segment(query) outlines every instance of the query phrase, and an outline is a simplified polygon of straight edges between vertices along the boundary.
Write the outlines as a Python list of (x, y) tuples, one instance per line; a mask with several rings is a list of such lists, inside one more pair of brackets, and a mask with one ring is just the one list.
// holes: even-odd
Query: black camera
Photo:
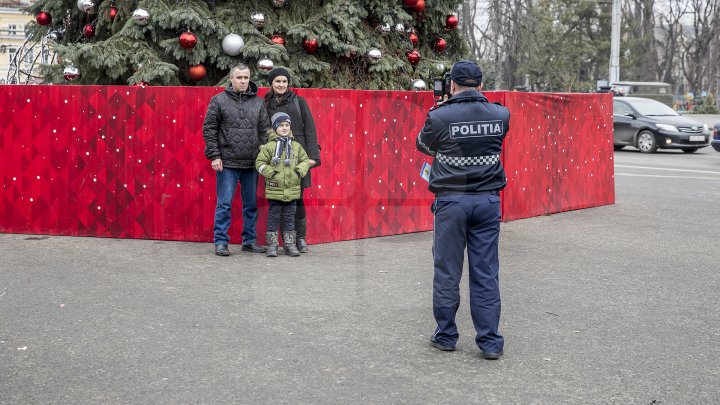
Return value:
[(450, 72), (446, 71), (442, 76), (442, 78), (434, 79), (434, 88), (433, 90), (435, 98), (446, 98), (444, 97), (451, 98), (450, 89)]

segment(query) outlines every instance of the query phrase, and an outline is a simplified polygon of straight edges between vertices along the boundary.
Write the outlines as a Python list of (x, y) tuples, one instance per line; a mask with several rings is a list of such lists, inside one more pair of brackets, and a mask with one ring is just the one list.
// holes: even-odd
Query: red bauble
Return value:
[(425, 0), (418, 0), (414, 7), (412, 7), (415, 12), (418, 13), (422, 13), (424, 12), (426, 7)]
[(195, 81), (199, 81), (203, 79), (206, 75), (206, 69), (203, 64), (200, 64), (196, 65), (190, 66), (188, 70), (188, 74), (191, 80)]
[(436, 38), (434, 47), (436, 52), (441, 53), (445, 51), (446, 49), (447, 44), (445, 39), (439, 37), (437, 38)]
[(109, 10), (108, 17), (109, 15), (109, 20), (112, 22), (116, 16), (118, 12), (118, 10), (116, 7), (112, 6), (111, 6)]
[(139, 82), (134, 85), (134, 87), (139, 87), (144, 88), (148, 86), (149, 86), (149, 84), (145, 82)]
[(305, 39), (303, 42), (303, 47), (305, 51), (309, 54), (314, 54), (318, 51), (318, 47), (319, 48), (317, 39), (313, 38), (314, 39)]
[(408, 37), (408, 38), (413, 45), (413, 46), (417, 46), (419, 40), (417, 34), (413, 32), (411, 32)]
[(415, 49), (407, 53), (407, 57), (409, 62), (414, 66), (416, 65), (420, 62), (421, 58), (420, 52)]
[(456, 28), (458, 24), (458, 18), (454, 15), (451, 14), (446, 17), (445, 28), (445, 29), (450, 30), (452, 30)]
[(282, 35), (276, 34), (271, 36), (271, 39), (273, 43), (285, 46), (286, 42), (284, 37)]
[(36, 16), (36, 21), (39, 25), (44, 26), (51, 24), (52, 20), (52, 18), (50, 14), (44, 11), (40, 11)]
[(191, 49), (195, 47), (197, 43), (197, 36), (193, 33), (189, 31), (186, 31), (181, 34), (179, 38), (179, 42), (181, 46), (182, 47), (186, 49)]
[(95, 26), (92, 24), (86, 24), (83, 29), (83, 35), (87, 38), (91, 38), (95, 36)]
[(419, 0), (403, 0), (403, 4), (408, 7), (412, 7), (416, 5), (418, 1)]

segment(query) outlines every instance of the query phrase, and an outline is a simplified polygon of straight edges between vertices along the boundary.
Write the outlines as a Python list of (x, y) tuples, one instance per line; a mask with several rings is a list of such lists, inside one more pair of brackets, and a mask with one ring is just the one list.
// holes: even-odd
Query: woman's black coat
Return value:
[[(307, 103), (303, 97), (296, 95), (293, 91), (289, 90), (278, 99), (270, 89), (265, 98), (266, 104), (266, 109), (269, 117), (278, 112), (283, 112), (289, 115), (291, 120), (291, 128), (294, 139), (298, 141), (305, 150), (311, 160), (317, 161), (315, 167), (320, 166), (320, 149), (317, 136), (315, 124)], [(301, 187), (306, 188), (311, 186), (311, 170), (303, 179)]]

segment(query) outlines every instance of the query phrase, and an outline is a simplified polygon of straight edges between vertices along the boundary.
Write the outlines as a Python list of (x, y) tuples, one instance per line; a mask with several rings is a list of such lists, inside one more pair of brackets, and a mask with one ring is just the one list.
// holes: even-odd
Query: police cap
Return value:
[(452, 81), (461, 86), (468, 87), (478, 87), (482, 82), (482, 72), (477, 63), (469, 60), (462, 60), (455, 63), (452, 68), (450, 77)]

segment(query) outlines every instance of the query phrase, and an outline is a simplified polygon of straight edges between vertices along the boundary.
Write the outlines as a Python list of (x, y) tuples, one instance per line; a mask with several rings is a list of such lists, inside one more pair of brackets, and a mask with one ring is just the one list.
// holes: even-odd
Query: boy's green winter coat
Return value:
[[(269, 140), (266, 144), (262, 146), (259, 154), (256, 160), (256, 168), (260, 174), (265, 177), (265, 194), (267, 199), (286, 202), (301, 199), (301, 180), (307, 173), (310, 167), (309, 158), (306, 152), (299, 143), (293, 140), (292, 145), (292, 158), (289, 165), (285, 166), (286, 153), (284, 147), (278, 163), (274, 165), (271, 163), (278, 141), (279, 135), (274, 131), (269, 134)], [(292, 133), (288, 136), (292, 139)]]

